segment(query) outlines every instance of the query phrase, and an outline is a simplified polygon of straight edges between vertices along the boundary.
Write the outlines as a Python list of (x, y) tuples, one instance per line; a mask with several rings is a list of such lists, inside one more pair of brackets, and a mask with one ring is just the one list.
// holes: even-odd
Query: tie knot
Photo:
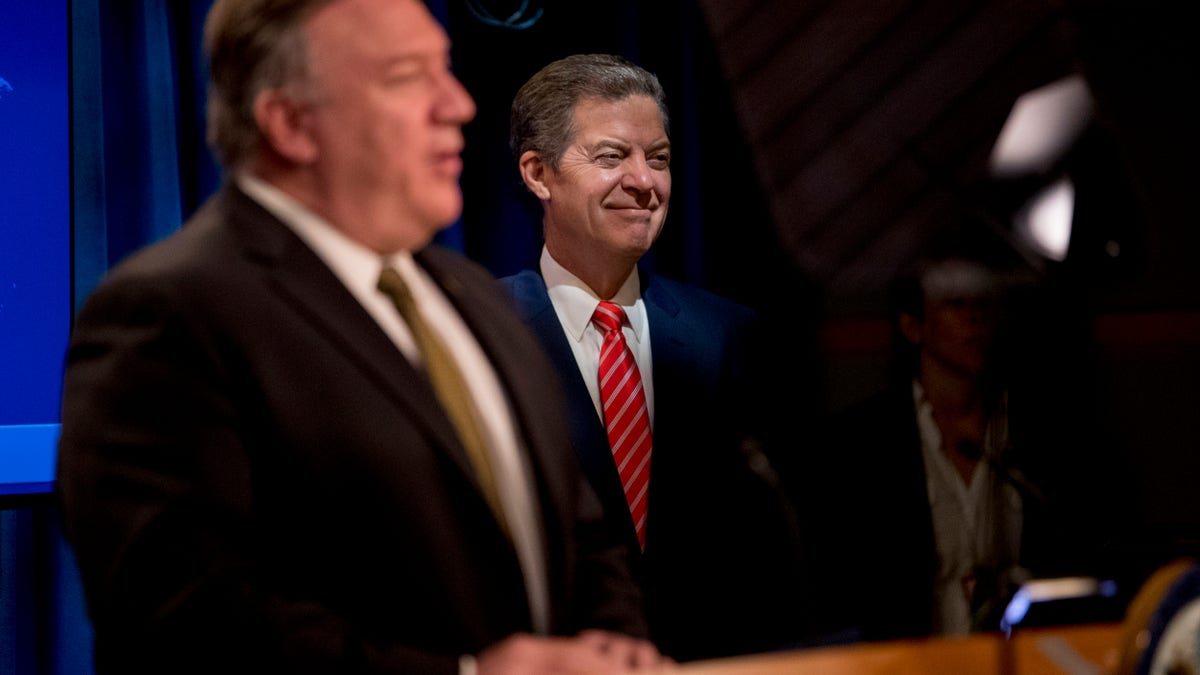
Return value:
[(409, 291), (406, 283), (396, 269), (392, 267), (386, 266), (382, 268), (378, 281), (377, 286), (381, 291), (390, 294), (398, 294), (408, 295)]
[(602, 332), (607, 333), (620, 330), (625, 320), (625, 313), (618, 305), (605, 301), (601, 301), (598, 305), (592, 317), (592, 321)]
[(391, 267), (384, 266), (377, 283), (377, 288), (386, 294), (400, 307), (402, 314), (415, 305), (412, 295), (406, 283), (397, 270)]

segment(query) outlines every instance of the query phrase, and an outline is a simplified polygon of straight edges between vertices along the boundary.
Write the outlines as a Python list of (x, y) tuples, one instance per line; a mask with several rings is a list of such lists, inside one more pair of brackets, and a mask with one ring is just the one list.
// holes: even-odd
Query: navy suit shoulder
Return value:
[(676, 313), (685, 310), (694, 314), (688, 320), (709, 320), (718, 325), (742, 325), (755, 319), (755, 313), (752, 308), (701, 287), (656, 274), (643, 272), (641, 276), (642, 280), (642, 293), (648, 302), (653, 302), (667, 312)]

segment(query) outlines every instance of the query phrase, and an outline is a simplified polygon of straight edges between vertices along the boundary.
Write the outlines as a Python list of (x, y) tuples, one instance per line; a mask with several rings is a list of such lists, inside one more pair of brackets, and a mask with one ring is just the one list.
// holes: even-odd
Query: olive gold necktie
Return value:
[(484, 438), (477, 421), (473, 400), (462, 373), (452, 356), (423, 318), (405, 281), (395, 269), (386, 266), (382, 271), (377, 285), (378, 289), (390, 297), (403, 319), (408, 325), (425, 360), (425, 369), (439, 400), (452, 422), (473, 466), (477, 479), (481, 486), (485, 497), (503, 528), (507, 531), (507, 524), (489, 461)]

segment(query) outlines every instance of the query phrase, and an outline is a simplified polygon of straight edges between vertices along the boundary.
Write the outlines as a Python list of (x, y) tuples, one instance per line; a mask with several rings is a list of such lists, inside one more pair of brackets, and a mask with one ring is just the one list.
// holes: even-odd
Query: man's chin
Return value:
[(435, 231), (443, 230), (452, 226), (458, 222), (462, 214), (463, 200), (459, 191), (455, 190), (451, 193), (447, 193), (444, 198), (429, 201), (425, 210), (429, 222), (435, 223)]

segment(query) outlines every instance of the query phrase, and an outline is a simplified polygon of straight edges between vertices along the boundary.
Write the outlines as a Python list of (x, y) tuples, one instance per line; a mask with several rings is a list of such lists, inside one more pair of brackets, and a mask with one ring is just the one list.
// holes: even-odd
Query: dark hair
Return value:
[(535, 74), (520, 88), (513, 101), (510, 118), (510, 147), (517, 160), (527, 151), (534, 150), (552, 169), (557, 169), (563, 153), (574, 134), (573, 123), (574, 112), (580, 101), (586, 99), (617, 101), (633, 96), (647, 96), (654, 100), (662, 114), (664, 129), (668, 129), (668, 114), (664, 91), (655, 75), (619, 56), (606, 54), (581, 54), (566, 57), (548, 64)]
[(207, 15), (204, 32), (204, 48), (209, 68), (209, 82), (207, 112), (209, 144), (225, 166), (232, 167), (244, 162), (261, 141), (261, 134), (254, 118), (253, 107), (256, 96), (266, 89), (297, 85), (296, 95), (303, 95), (302, 87), (307, 85), (308, 69), (307, 45), (301, 25), (309, 16), (334, 0), (217, 0)]

